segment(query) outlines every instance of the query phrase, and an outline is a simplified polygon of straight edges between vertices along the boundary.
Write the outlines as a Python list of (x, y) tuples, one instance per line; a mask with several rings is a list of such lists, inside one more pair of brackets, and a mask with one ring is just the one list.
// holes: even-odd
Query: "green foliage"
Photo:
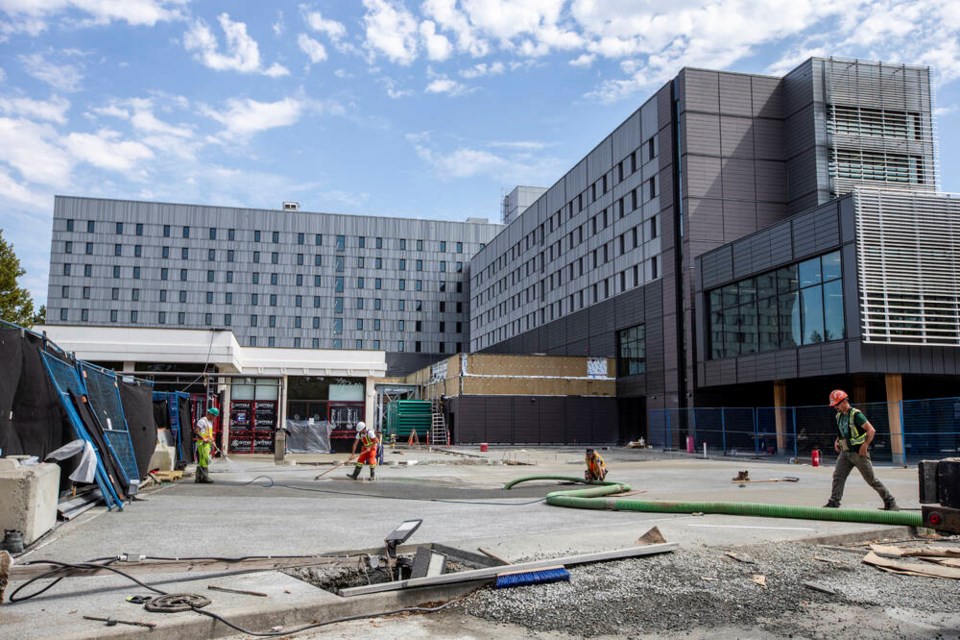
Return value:
[(27, 290), (18, 286), (17, 279), (26, 273), (13, 250), (13, 246), (5, 241), (0, 228), (0, 319), (27, 327), (30, 327), (45, 317), (45, 307), (41, 307), (40, 313), (35, 314), (32, 298)]

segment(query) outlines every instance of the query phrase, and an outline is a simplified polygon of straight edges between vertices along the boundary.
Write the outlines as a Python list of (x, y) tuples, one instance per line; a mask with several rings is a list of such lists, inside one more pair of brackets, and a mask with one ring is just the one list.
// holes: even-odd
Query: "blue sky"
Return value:
[(684, 65), (780, 75), (813, 54), (932, 65), (936, 71), (942, 190), (960, 192), (960, 3), (955, 0), (791, 0), (724, 0), (720, 2), (629, 0), (345, 0), (247, 2), (171, 0), (0, 0), (0, 225), (28, 273), (22, 280), (38, 304), (45, 303), (54, 194), (275, 208), (284, 200), (300, 201), (304, 210), (458, 220), (476, 216), (498, 221), (500, 196), (517, 184), (549, 186)]

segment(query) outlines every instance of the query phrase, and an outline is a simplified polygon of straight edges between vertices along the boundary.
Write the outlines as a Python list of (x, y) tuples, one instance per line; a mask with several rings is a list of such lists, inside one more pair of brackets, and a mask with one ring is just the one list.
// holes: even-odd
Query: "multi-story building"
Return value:
[[(654, 411), (695, 406), (784, 404), (785, 399), (820, 403), (831, 384), (861, 389), (884, 376), (940, 375), (928, 392), (954, 384), (960, 371), (957, 298), (947, 290), (957, 282), (959, 202), (937, 193), (936, 153), (929, 68), (814, 57), (781, 78), (686, 68), (657, 92), (471, 260), (471, 350), (496, 353), (538, 353), (617, 357), (622, 439), (631, 438)], [(914, 244), (876, 243), (890, 226), (925, 220), (939, 228), (935, 261), (895, 260), (896, 252), (926, 252), (932, 242), (927, 234)], [(877, 313), (895, 324), (924, 325), (923, 338), (909, 340), (922, 355), (907, 356), (877, 335), (891, 335), (891, 324), (872, 329)], [(791, 296), (762, 298), (769, 309), (755, 312), (749, 288), (764, 286), (781, 269)], [(890, 273), (895, 267), (909, 271), (912, 287), (901, 296)], [(886, 189), (845, 196), (860, 185)], [(769, 323), (759, 334), (745, 327)], [(947, 286), (919, 285), (928, 278)], [(740, 285), (740, 297), (728, 295)], [(933, 333), (932, 324), (948, 327)]]
[(243, 347), (386, 351), (391, 372), (408, 372), (443, 356), (464, 350), (468, 343), (469, 300), (464, 287), (470, 258), (502, 228), (482, 220), (456, 222), (313, 213), (295, 209), (271, 210), (110, 200), (57, 196), (55, 203), (47, 315), (49, 325), (199, 329), (229, 329)]

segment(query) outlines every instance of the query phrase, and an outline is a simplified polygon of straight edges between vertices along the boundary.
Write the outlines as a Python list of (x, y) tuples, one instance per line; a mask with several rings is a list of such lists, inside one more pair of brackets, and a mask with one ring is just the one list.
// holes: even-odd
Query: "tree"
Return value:
[(27, 290), (18, 286), (17, 279), (26, 273), (13, 250), (13, 246), (5, 241), (0, 228), (0, 319), (9, 322), (29, 327), (33, 325), (41, 315), (45, 316), (45, 307), (41, 307), (41, 313), (35, 315), (32, 298)]

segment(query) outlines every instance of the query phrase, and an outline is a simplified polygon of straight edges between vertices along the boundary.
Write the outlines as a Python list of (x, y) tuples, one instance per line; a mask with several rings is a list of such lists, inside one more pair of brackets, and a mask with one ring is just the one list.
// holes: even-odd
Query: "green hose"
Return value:
[(549, 479), (579, 482), (594, 485), (589, 488), (550, 492), (545, 498), (548, 505), (586, 509), (633, 511), (664, 513), (699, 513), (849, 522), (918, 527), (923, 527), (922, 514), (916, 513), (862, 509), (837, 509), (804, 506), (731, 502), (686, 502), (654, 501), (606, 497), (631, 490), (629, 485), (614, 482), (588, 483), (581, 479), (561, 476), (526, 476), (507, 483), (503, 489), (508, 489), (522, 482)]

